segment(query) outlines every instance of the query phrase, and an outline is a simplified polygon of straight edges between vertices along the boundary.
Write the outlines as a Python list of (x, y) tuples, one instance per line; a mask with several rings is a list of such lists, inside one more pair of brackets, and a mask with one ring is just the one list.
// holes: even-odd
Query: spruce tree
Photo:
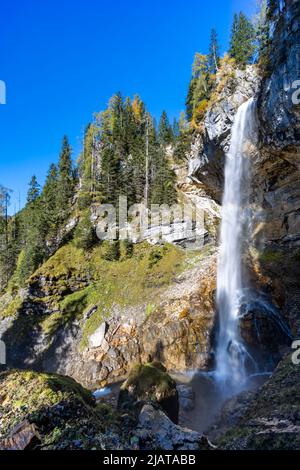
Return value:
[(169, 120), (166, 112), (164, 111), (163, 110), (159, 123), (158, 130), (158, 134), (159, 142), (163, 145), (168, 145), (172, 143), (174, 138), (172, 128), (169, 123)]
[(88, 209), (82, 214), (80, 221), (75, 229), (74, 238), (75, 243), (76, 247), (86, 250), (90, 250), (94, 246), (97, 241), (97, 238), (95, 230), (91, 222), (91, 215)]
[(208, 62), (209, 72), (214, 75), (217, 71), (219, 66), (220, 56), (220, 51), (217, 34), (216, 30), (213, 28), (211, 31), (210, 44), (209, 49)]
[(27, 195), (27, 203), (33, 203), (39, 197), (40, 193), (40, 186), (38, 183), (36, 176), (34, 174), (34, 177), (33, 175), (29, 184), (29, 189)]
[(44, 224), (47, 228), (47, 232), (48, 236), (54, 235), (57, 229), (58, 217), (57, 211), (58, 211), (57, 204), (58, 206), (58, 170), (56, 164), (51, 164), (49, 169), (44, 187), (41, 195), (43, 208), (43, 212)]
[(186, 106), (186, 115), (188, 122), (191, 122), (193, 116), (194, 102), (194, 93), (196, 85), (196, 79), (193, 77), (192, 77), (189, 84), (188, 91), (185, 104)]
[(246, 16), (242, 12), (238, 15), (234, 15), (231, 37), (230, 46), (230, 56), (235, 59), (239, 66), (244, 67), (253, 60), (255, 49), (255, 35), (254, 28), (252, 24)]
[(60, 219), (62, 223), (64, 222), (69, 213), (70, 208), (73, 195), (74, 191), (74, 177), (72, 161), (71, 156), (71, 148), (67, 136), (64, 136), (62, 143), (62, 148), (60, 154), (58, 166), (58, 172), (57, 195), (57, 207)]

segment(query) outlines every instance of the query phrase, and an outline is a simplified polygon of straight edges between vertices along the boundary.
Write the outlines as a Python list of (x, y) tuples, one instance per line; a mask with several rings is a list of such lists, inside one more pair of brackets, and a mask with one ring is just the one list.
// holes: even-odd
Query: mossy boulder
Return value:
[[(92, 449), (123, 448), (122, 437), (119, 431), (122, 427), (119, 422), (118, 414), (109, 406), (97, 405), (90, 391), (85, 389), (71, 378), (54, 374), (40, 374), (35, 372), (14, 370), (2, 372), (0, 376), (0, 449), (20, 449), (24, 448), (43, 449)], [(110, 436), (115, 432), (118, 437), (118, 443), (112, 443)]]
[(118, 403), (118, 408), (122, 410), (130, 410), (135, 409), (139, 411), (145, 403), (149, 403), (162, 409), (174, 423), (178, 423), (179, 403), (177, 390), (175, 381), (171, 378), (162, 364), (157, 361), (152, 363), (135, 365), (130, 372), (128, 378), (121, 387)]

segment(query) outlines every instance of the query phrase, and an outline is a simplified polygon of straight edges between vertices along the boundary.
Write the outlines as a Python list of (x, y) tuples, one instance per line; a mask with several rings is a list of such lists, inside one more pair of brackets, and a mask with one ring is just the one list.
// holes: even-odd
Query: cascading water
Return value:
[(246, 366), (249, 356), (239, 335), (238, 321), (240, 298), (244, 286), (242, 276), (242, 254), (246, 223), (244, 215), (249, 201), (249, 145), (254, 142), (256, 133), (255, 116), (255, 101), (251, 99), (245, 103), (241, 105), (236, 114), (233, 126), (229, 152), (226, 156), (224, 191), (222, 209), (222, 217), (217, 279), (217, 305), (219, 317), (219, 328), (216, 349), (216, 367), (215, 376), (224, 392), (230, 394), (242, 389), (247, 379)]

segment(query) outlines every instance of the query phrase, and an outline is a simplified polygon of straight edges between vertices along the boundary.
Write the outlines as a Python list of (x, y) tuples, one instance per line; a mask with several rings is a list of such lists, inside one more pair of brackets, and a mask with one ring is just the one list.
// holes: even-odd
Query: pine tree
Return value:
[(34, 177), (33, 175), (29, 184), (29, 189), (27, 195), (27, 203), (33, 203), (39, 197), (40, 193), (40, 186), (38, 183), (36, 176), (34, 174)]
[(188, 130), (188, 124), (185, 115), (186, 114), (182, 111), (180, 114), (178, 125), (179, 125), (179, 130), (180, 134)]
[(72, 161), (71, 156), (71, 148), (67, 136), (64, 136), (62, 143), (62, 148), (60, 154), (58, 166), (57, 198), (57, 208), (59, 216), (61, 223), (65, 221), (70, 209), (72, 198), (74, 191), (74, 177)]
[(255, 40), (254, 27), (245, 15), (242, 12), (238, 15), (234, 15), (231, 37), (230, 46), (230, 56), (235, 59), (238, 65), (244, 67), (253, 60), (255, 49)]
[(10, 200), (10, 190), (0, 185), (0, 290), (6, 285), (12, 273), (14, 261), (11, 251), (11, 246), (9, 230), (9, 225), (8, 208)]
[(57, 211), (58, 199), (58, 169), (55, 164), (51, 164), (49, 169), (44, 187), (41, 196), (42, 200), (43, 210), (44, 225), (47, 229), (47, 235), (49, 236), (54, 235), (57, 229), (58, 217)]
[(174, 139), (177, 139), (179, 137), (180, 131), (180, 127), (179, 123), (175, 117), (173, 120), (172, 130), (173, 132)]
[(97, 241), (96, 233), (94, 228), (91, 222), (91, 218), (90, 211), (86, 210), (82, 215), (80, 221), (77, 226), (74, 234), (74, 238), (76, 247), (86, 250), (90, 250), (94, 246)]
[(158, 134), (159, 142), (163, 145), (168, 145), (172, 143), (174, 139), (172, 128), (169, 123), (169, 120), (166, 112), (164, 111), (163, 110), (159, 123), (158, 130)]
[(258, 55), (258, 60), (261, 70), (266, 72), (268, 68), (269, 59), (270, 37), (270, 23), (267, 16), (268, 11), (267, 0), (258, 0), (258, 11), (255, 17), (255, 31), (257, 47), (256, 47)]
[(192, 77), (189, 84), (188, 91), (185, 104), (186, 106), (186, 115), (188, 122), (191, 122), (193, 116), (194, 102), (194, 93), (196, 85), (196, 79)]
[(214, 75), (217, 71), (219, 66), (220, 56), (220, 51), (218, 41), (217, 33), (214, 27), (211, 31), (210, 45), (209, 47), (208, 64), (209, 72)]

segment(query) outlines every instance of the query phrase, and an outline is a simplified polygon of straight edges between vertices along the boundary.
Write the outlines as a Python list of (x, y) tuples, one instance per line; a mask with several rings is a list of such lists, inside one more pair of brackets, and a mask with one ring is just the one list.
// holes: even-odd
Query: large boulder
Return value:
[(133, 367), (128, 378), (122, 386), (120, 391), (118, 403), (118, 409), (125, 410), (140, 409), (144, 403), (150, 403), (161, 408), (173, 422), (178, 423), (179, 403), (178, 398), (178, 394), (175, 381), (166, 373), (166, 369), (159, 363), (151, 363), (143, 365), (139, 364)]
[(206, 437), (194, 431), (176, 425), (160, 410), (155, 409), (152, 405), (144, 405), (140, 413), (136, 435), (139, 440), (140, 449), (145, 449), (149, 450), (153, 449), (158, 450), (213, 450), (215, 447), (210, 443)]
[(107, 449), (128, 448), (129, 444), (127, 437), (128, 431), (124, 431), (118, 413), (107, 405), (97, 405), (90, 391), (85, 389), (77, 383), (73, 379), (55, 374), (40, 374), (35, 372), (14, 370), (0, 373), (0, 449), (7, 450), (36, 450), (40, 449), (53, 450), (89, 450), (93, 448), (100, 450)]

